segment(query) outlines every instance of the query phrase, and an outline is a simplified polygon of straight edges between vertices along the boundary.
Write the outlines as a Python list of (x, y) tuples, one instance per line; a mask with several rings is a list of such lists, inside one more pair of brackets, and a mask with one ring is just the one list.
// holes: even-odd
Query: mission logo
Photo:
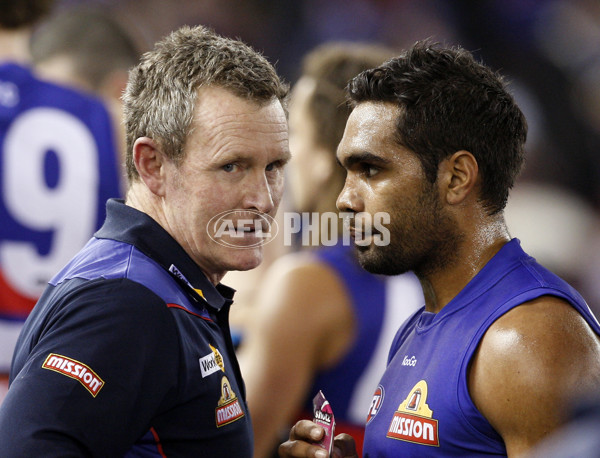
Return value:
[(218, 406), (215, 413), (216, 417), (216, 423), (217, 427), (221, 427), (237, 420), (244, 416), (244, 412), (236, 395), (233, 391), (227, 377), (223, 375), (221, 382), (221, 396), (218, 402)]
[(79, 381), (95, 398), (104, 385), (104, 381), (90, 368), (85, 364), (65, 356), (52, 353), (50, 353), (42, 365), (42, 368), (51, 370), (64, 375)]
[(400, 404), (392, 419), (387, 435), (388, 438), (399, 440), (430, 446), (439, 446), (438, 429), (438, 421), (433, 418), (433, 412), (426, 403), (427, 397), (427, 384), (425, 380), (421, 380), (413, 387), (405, 401)]

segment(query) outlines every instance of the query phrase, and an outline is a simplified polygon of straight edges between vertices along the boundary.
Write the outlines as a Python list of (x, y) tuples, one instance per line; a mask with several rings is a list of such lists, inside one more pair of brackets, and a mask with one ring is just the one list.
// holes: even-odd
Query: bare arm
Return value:
[(568, 400), (597, 388), (600, 382), (600, 343), (598, 337), (574, 308), (560, 298), (549, 296), (544, 296), (513, 309), (494, 323), (482, 339), (469, 373), (469, 388), (471, 396), (476, 406), (503, 438), (509, 456), (520, 456), (563, 423)]
[(275, 444), (278, 432), (289, 425), (301, 407), (316, 371), (337, 361), (350, 345), (354, 334), (354, 319), (347, 295), (341, 282), (330, 268), (305, 255), (288, 255), (275, 262), (269, 270), (257, 302), (253, 319), (238, 355), (247, 388), (247, 396), (255, 432), (255, 456), (260, 457), (266, 456)]

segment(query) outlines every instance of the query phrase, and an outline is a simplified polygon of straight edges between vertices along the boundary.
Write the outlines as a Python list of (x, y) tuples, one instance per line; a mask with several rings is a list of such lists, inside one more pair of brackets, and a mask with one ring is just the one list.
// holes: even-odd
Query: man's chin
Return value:
[(357, 259), (362, 268), (368, 272), (374, 274), (391, 276), (405, 273), (409, 270), (399, 265), (394, 257), (387, 255), (390, 253), (382, 253), (380, 247), (366, 246), (361, 247), (357, 245)]
[(231, 271), (245, 271), (257, 268), (261, 263), (263, 259), (262, 246), (249, 249), (237, 250), (232, 256), (229, 261), (228, 270)]

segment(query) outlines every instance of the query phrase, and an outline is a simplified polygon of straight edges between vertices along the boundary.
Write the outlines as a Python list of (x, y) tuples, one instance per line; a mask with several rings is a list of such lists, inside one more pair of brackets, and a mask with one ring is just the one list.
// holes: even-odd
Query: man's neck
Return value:
[(218, 285), (226, 273), (226, 271), (215, 271), (207, 268), (200, 263), (194, 257), (192, 253), (177, 238), (169, 225), (163, 209), (159, 199), (150, 193), (142, 182), (138, 180), (130, 185), (126, 195), (125, 204), (146, 214), (156, 221), (160, 225), (176, 240), (194, 261), (213, 285)]
[(28, 64), (31, 60), (29, 48), (30, 29), (8, 30), (0, 29), (0, 61), (10, 61), (22, 64)]
[(424, 293), (427, 311), (437, 313), (453, 299), (478, 273), (506, 243), (510, 241), (510, 236), (502, 218), (469, 231), (465, 232), (466, 236), (459, 247), (451, 263), (442, 269), (419, 277)]

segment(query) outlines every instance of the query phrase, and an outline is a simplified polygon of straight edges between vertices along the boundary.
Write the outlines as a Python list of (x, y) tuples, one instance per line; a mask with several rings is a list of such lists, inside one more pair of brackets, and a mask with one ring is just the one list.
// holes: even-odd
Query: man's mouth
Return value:
[(277, 227), (272, 217), (268, 214), (250, 210), (231, 210), (215, 215), (207, 224), (207, 231), (210, 238), (217, 243), (230, 248), (249, 248), (267, 243), (277, 234)]
[(250, 221), (246, 220), (235, 225), (236, 232), (241, 235), (245, 234), (249, 234), (260, 233), (258, 234), (266, 233), (270, 231), (270, 227), (264, 219), (254, 219)]
[(368, 231), (366, 232), (358, 230), (353, 226), (349, 226), (350, 237), (354, 242), (355, 245), (359, 247), (367, 247), (371, 245), (373, 238), (377, 231)]

